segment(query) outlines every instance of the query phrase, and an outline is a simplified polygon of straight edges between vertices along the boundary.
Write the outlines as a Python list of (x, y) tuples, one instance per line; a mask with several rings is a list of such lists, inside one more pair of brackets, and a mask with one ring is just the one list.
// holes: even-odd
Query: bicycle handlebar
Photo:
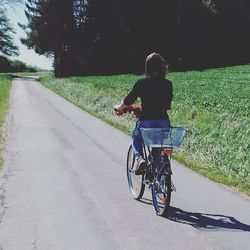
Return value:
[(126, 108), (122, 110), (119, 110), (114, 108), (115, 112), (116, 115), (118, 116), (122, 116), (123, 114), (129, 112), (127, 113), (132, 113), (138, 118), (140, 115), (142, 110), (141, 106), (131, 105)]

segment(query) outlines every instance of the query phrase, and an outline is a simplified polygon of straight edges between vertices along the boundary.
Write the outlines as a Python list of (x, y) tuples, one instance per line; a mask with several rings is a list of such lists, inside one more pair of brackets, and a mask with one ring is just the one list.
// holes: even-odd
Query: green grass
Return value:
[(33, 76), (37, 77), (41, 77), (49, 75), (51, 75), (53, 74), (49, 71), (41, 71), (37, 72), (25, 72), (9, 73), (8, 75), (14, 78), (15, 77), (33, 77), (31, 76), (35, 77)]
[[(202, 72), (194, 71), (178, 73), (171, 73), (168, 77), (172, 80), (174, 87), (174, 98), (170, 115), (172, 125), (179, 125), (184, 126), (188, 131), (181, 149), (174, 155), (177, 159), (196, 171), (216, 181), (236, 188), (250, 195), (250, 117), (249, 113), (250, 107), (250, 65), (225, 68), (208, 70)], [(128, 115), (121, 117), (116, 117), (113, 113), (113, 105), (119, 103), (129, 91), (139, 76), (131, 75), (104, 76), (102, 77), (76, 77), (56, 79), (49, 75), (45, 75), (40, 79), (43, 84), (60, 95), (87, 111), (130, 134), (134, 126), (135, 119)]]
[(0, 74), (0, 171), (3, 164), (3, 147), (4, 139), (5, 139), (3, 131), (3, 127), (9, 104), (9, 96), (11, 85), (11, 79), (8, 77), (2, 74)]

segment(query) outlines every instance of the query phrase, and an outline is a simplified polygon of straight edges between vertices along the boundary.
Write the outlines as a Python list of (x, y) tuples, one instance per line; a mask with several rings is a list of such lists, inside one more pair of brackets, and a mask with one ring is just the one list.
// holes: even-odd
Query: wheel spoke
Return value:
[[(166, 212), (168, 207), (169, 207), (171, 195), (171, 176), (169, 175), (164, 177), (166, 178), (160, 183), (157, 181), (155, 181), (151, 188), (152, 190), (152, 197), (155, 210), (157, 214), (162, 215)], [(164, 187), (161, 186), (164, 185)]]
[(127, 161), (127, 175), (128, 183), (129, 187), (134, 199), (135, 199), (139, 200), (142, 196), (144, 192), (145, 186), (145, 185), (143, 182), (144, 176), (142, 175), (135, 175), (134, 167), (135, 161), (135, 157), (132, 150), (132, 147), (130, 147), (128, 152)]

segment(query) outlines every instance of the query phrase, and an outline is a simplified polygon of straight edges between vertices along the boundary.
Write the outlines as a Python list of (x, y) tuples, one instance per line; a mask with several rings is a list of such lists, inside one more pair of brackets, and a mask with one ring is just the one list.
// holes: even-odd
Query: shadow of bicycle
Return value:
[(199, 230), (206, 231), (233, 231), (250, 232), (250, 225), (249, 225), (242, 223), (234, 218), (234, 217), (217, 214), (212, 214), (192, 212), (185, 211), (181, 209), (174, 207), (170, 207), (167, 214), (163, 217), (165, 218), (175, 222), (189, 225)]
[(144, 197), (140, 199), (139, 202), (140, 202), (147, 205), (152, 205), (153, 207), (153, 204), (152, 199), (146, 198)]

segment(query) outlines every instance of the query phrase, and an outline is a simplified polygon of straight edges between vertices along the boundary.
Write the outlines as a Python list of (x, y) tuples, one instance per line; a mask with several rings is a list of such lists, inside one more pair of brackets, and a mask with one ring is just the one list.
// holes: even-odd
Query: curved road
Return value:
[(4, 169), (0, 175), (0, 250), (28, 250), (32, 249), (47, 250), (101, 250), (136, 249), (203, 250), (207, 249), (244, 250), (250, 249), (250, 201), (226, 188), (211, 181), (174, 162), (173, 161), (174, 182), (177, 190), (172, 199), (172, 208), (168, 217), (164, 218), (155, 215), (148, 190), (142, 202), (138, 202), (132, 199), (128, 190), (125, 169), (126, 152), (131, 139), (119, 131), (86, 113), (45, 88), (34, 80), (28, 79), (16, 79), (13, 83), (10, 110), (8, 121), (8, 139), (6, 149), (6, 161)]

